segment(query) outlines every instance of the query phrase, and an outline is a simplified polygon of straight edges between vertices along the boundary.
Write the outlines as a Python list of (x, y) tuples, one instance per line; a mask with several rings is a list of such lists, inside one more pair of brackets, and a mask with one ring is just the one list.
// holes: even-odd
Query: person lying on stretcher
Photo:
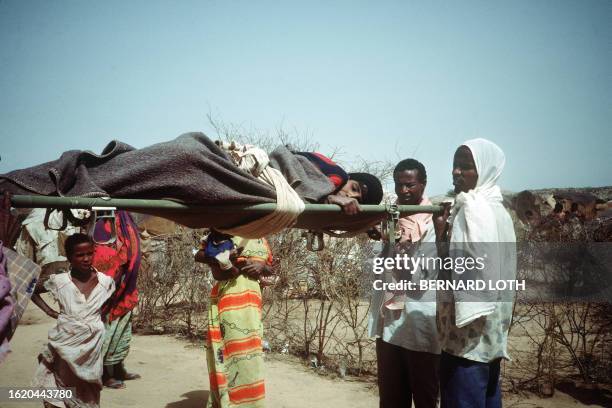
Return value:
[(370, 204), (377, 205), (382, 201), (383, 195), (383, 191), (381, 183), (378, 178), (368, 173), (347, 173), (337, 164), (327, 157), (319, 153), (313, 152), (295, 152), (295, 154), (305, 157), (319, 169), (332, 183), (336, 188), (333, 194), (328, 195), (323, 202), (330, 204), (335, 204), (341, 206), (344, 212), (349, 215), (353, 215), (360, 212), (359, 204)]
[[(73, 150), (65, 152), (56, 160), (0, 175), (0, 192), (7, 191), (13, 194), (77, 197), (106, 197), (132, 199), (167, 199), (189, 204), (208, 205), (234, 205), (247, 204), (251, 205), (277, 202), (276, 188), (262, 181), (247, 170), (239, 168), (222, 147), (202, 133), (193, 132), (182, 135), (175, 139), (138, 149), (119, 141), (112, 141), (98, 154), (88, 151)], [(379, 204), (382, 198), (382, 187), (378, 178), (366, 173), (347, 173), (330, 159), (318, 153), (292, 151), (286, 146), (281, 145), (264, 157), (265, 165), (281, 173), (287, 183), (304, 202), (337, 204), (342, 207), (345, 213), (353, 215), (359, 212), (359, 204)], [(193, 228), (206, 227), (210, 220), (196, 215), (164, 213), (158, 214)], [(240, 216), (228, 214), (227, 225), (237, 225), (244, 221)]]

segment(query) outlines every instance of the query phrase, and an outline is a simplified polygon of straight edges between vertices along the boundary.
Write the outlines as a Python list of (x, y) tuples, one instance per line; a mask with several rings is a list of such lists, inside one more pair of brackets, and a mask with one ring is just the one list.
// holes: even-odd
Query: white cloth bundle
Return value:
[(267, 153), (261, 149), (250, 145), (239, 145), (232, 143), (216, 142), (220, 147), (227, 151), (237, 166), (275, 189), (277, 197), (277, 204), (274, 212), (243, 225), (221, 230), (221, 232), (246, 238), (261, 238), (278, 232), (294, 225), (298, 217), (305, 209), (304, 203), (300, 197), (288, 183), (281, 172), (269, 166), (269, 159)]

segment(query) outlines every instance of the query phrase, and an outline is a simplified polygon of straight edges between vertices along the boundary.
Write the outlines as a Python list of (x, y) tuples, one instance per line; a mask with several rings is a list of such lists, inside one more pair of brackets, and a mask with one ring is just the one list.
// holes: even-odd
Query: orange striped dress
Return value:
[[(263, 327), (261, 319), (262, 305), (261, 291), (258, 281), (240, 275), (236, 278), (219, 282), (212, 288), (208, 312), (207, 360), (210, 383), (210, 393), (207, 406), (214, 408), (239, 407), (250, 407), (257, 408), (264, 407), (265, 390), (264, 379), (264, 365), (262, 345)], [(247, 240), (237, 237), (233, 237), (237, 247), (245, 247), (240, 256), (271, 264), (272, 256), (266, 239), (255, 239)]]

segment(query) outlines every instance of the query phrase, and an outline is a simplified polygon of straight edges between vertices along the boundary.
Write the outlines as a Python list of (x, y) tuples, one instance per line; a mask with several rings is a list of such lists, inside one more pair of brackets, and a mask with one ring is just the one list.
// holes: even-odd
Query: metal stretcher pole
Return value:
[[(94, 207), (114, 207), (118, 209), (135, 212), (151, 210), (193, 213), (205, 211), (209, 214), (225, 214), (239, 212), (243, 212), (253, 215), (265, 215), (274, 211), (276, 204), (235, 205), (212, 205), (184, 204), (169, 200), (123, 199), (80, 197), (60, 197), (16, 195), (11, 197), (13, 207), (19, 208), (45, 208), (68, 209), (90, 209)], [(426, 206), (412, 205), (400, 205), (396, 207), (401, 216), (419, 213), (433, 213), (441, 211), (441, 207), (437, 205)], [(339, 206), (330, 204), (306, 204), (304, 212), (309, 213), (331, 214), (336, 213), (340, 214), (342, 210)], [(361, 212), (367, 214), (383, 214), (388, 212), (388, 207), (384, 205), (361, 205)]]
[[(16, 195), (11, 197), (12, 205), (17, 208), (48, 208), (47, 213), (53, 209), (61, 210), (78, 209), (86, 209), (94, 211), (92, 226), (100, 217), (104, 218), (108, 216), (98, 214), (98, 210), (122, 210), (166, 216), (171, 218), (178, 214), (190, 216), (200, 216), (205, 213), (208, 218), (208, 223), (202, 223), (197, 226), (218, 227), (217, 222), (230, 215), (239, 214), (250, 217), (264, 216), (273, 212), (276, 207), (275, 203), (248, 205), (212, 205), (186, 204), (168, 200), (95, 198), (89, 197), (59, 197)], [(308, 222), (298, 220), (295, 227), (309, 230), (306, 234), (309, 249), (313, 251), (321, 251), (324, 247), (323, 232), (336, 237), (345, 238), (365, 231), (362, 224), (360, 229), (355, 230), (347, 229), (348, 232), (338, 234), (332, 230), (343, 230), (335, 226), (339, 220), (360, 220), (354, 216), (348, 216), (343, 213), (340, 206), (328, 204), (306, 204), (304, 212), (299, 216), (307, 216), (311, 218)], [(368, 223), (373, 217), (381, 222), (383, 239), (394, 242), (399, 238), (399, 217), (417, 213), (435, 213), (441, 211), (441, 207), (436, 205), (425, 206), (411, 205), (361, 205), (361, 214), (366, 216), (365, 227), (368, 228)]]

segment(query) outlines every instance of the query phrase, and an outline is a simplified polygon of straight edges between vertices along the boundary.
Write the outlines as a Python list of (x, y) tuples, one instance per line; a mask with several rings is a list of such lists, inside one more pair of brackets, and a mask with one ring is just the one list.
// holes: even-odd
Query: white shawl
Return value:
[[(494, 143), (485, 139), (479, 138), (466, 141), (462, 144), (467, 146), (472, 153), (478, 175), (477, 186), (466, 193), (462, 192), (457, 195), (448, 221), (451, 225), (451, 238), (450, 249), (460, 247), (465, 249), (465, 243), (487, 243), (483, 245), (476, 245), (479, 253), (473, 253), (472, 256), (481, 256), (484, 248), (490, 253), (486, 271), (480, 276), (485, 280), (495, 279), (503, 276), (515, 276), (515, 271), (502, 271), (502, 268), (515, 268), (515, 263), (505, 258), (506, 249), (499, 245), (495, 248), (488, 244), (499, 243), (512, 243), (516, 241), (513, 223), (511, 218), (502, 204), (503, 198), (497, 181), (501, 174), (505, 164), (505, 156), (502, 150)], [(496, 302), (462, 301), (462, 294), (455, 294), (456, 327), (463, 327), (480, 317), (489, 315), (495, 310)]]

